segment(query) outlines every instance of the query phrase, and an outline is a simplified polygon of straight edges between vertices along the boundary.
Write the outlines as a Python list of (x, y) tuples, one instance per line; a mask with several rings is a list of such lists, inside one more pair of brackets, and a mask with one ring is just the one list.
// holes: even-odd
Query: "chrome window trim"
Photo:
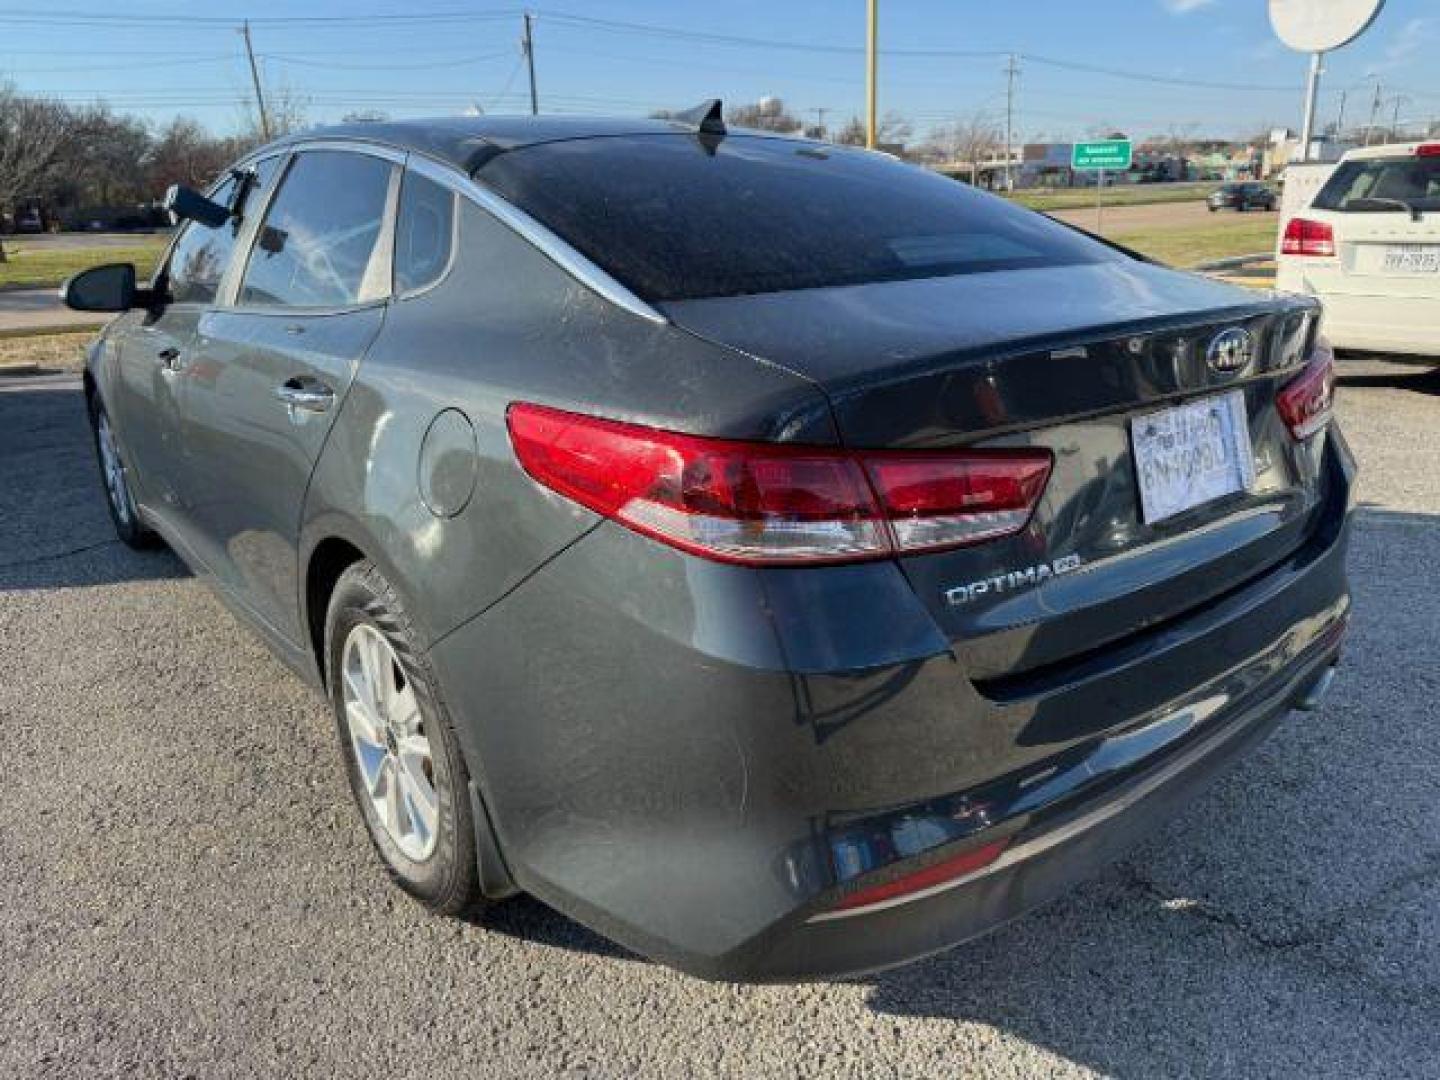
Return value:
[[(476, 182), (455, 166), (413, 151), (406, 151), (361, 139), (329, 138), (306, 139), (302, 137), (248, 156), (241, 163), (275, 149), (297, 153), (308, 150), (334, 150), (372, 154), (417, 172), (457, 193), (488, 212), (524, 239), (585, 287), (619, 307), (655, 324), (664, 325), (670, 321), (654, 307), (636, 295), (607, 272), (535, 219), (494, 192)], [(451, 262), (455, 261), (458, 245), (452, 245)]]
[(489, 189), (477, 183), (458, 169), (412, 152), (408, 164), (409, 168), (451, 189), (488, 212), (528, 242), (584, 286), (617, 306), (651, 322), (664, 325), (670, 320), (615, 279), (608, 273), (532, 217)]
[[(435, 175), (440, 166), (413, 154), (408, 159), (405, 172), (412, 172), (440, 185), (452, 198), (449, 246), (446, 262), (438, 275), (424, 285), (401, 292), (394, 289), (394, 264), (392, 258), (392, 289), (394, 297), (398, 302), (422, 296), (439, 287), (448, 279), (456, 263), (460, 242), (460, 215), (458, 205), (458, 192), (447, 178)], [(395, 229), (398, 233), (400, 206), (397, 199)], [(402, 175), (401, 192), (402, 198), (404, 179)]]

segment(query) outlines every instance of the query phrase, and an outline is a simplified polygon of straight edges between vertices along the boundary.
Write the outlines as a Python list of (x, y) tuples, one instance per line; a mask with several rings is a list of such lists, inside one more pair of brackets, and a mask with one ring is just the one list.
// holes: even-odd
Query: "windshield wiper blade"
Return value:
[(1418, 222), (1422, 221), (1422, 212), (1417, 206), (1403, 199), (1386, 197), (1364, 197), (1349, 200), (1346, 208), (1365, 209), (1359, 204), (1368, 204), (1376, 208), (1385, 207), (1397, 207), (1408, 212), (1413, 221)]

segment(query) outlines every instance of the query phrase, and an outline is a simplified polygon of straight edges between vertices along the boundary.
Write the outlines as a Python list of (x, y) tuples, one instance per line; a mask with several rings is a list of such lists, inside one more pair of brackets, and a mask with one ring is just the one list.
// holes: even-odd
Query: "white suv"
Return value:
[(1336, 347), (1372, 351), (1440, 356), (1440, 141), (1369, 147), (1348, 151), (1310, 204), (1287, 222), (1279, 243), (1277, 288), (1317, 296), (1324, 304), (1326, 336)]

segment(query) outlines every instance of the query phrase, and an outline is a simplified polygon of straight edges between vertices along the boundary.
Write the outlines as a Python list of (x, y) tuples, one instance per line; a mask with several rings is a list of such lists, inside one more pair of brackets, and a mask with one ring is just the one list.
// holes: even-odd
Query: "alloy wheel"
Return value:
[(111, 505), (122, 524), (129, 526), (133, 519), (133, 505), (128, 486), (124, 465), (115, 442), (106, 413), (101, 410), (97, 422), (97, 438), (101, 460), (103, 478)]
[(342, 651), (342, 696), (346, 724), (359, 773), (378, 822), (401, 853), (414, 862), (424, 862), (435, 850), (439, 824), (439, 804), (432, 753), (416, 695), (393, 648), (379, 631), (365, 622), (352, 627)]

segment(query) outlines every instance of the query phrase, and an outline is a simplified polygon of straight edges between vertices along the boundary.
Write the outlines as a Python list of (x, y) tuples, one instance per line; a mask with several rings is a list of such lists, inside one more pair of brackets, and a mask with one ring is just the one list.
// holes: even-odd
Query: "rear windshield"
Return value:
[(1440, 157), (1407, 157), (1348, 161), (1339, 165), (1313, 201), (1313, 207), (1325, 210), (1359, 212), (1405, 212), (1396, 202), (1403, 202), (1418, 210), (1440, 210)]
[(709, 148), (691, 135), (660, 134), (555, 141), (497, 155), (476, 176), (539, 221), (639, 295), (655, 302), (1118, 260), (1125, 256), (1043, 216), (979, 194), (962, 183), (866, 152), (788, 140), (731, 135)]

